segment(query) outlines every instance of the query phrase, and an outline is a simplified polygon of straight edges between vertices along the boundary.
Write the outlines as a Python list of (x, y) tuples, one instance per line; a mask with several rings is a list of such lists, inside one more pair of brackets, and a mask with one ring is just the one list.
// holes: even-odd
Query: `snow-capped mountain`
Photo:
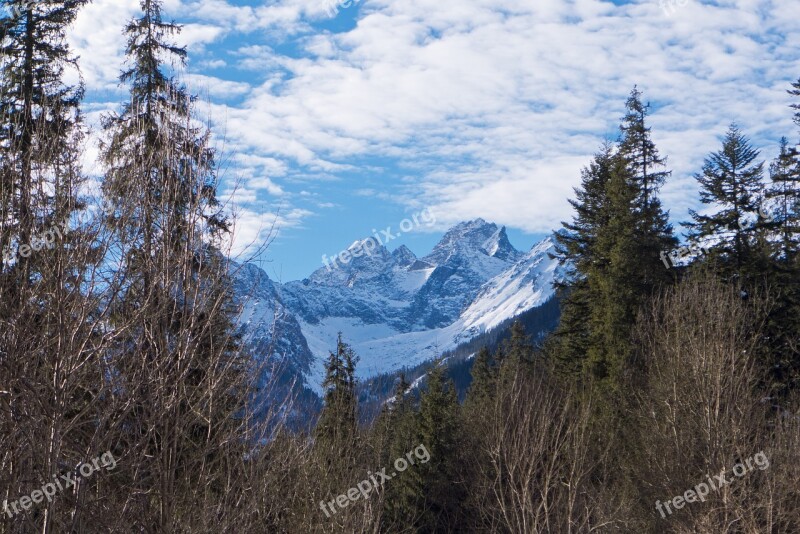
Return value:
[[(557, 262), (548, 258), (553, 246), (549, 238), (537, 244), (527, 254), (516, 250), (509, 241), (504, 228), (479, 219), (459, 224), (448, 231), (428, 256), (418, 258), (405, 245), (391, 252), (382, 245), (344, 265), (321, 267), (305, 280), (276, 285), (258, 266), (246, 265), (235, 271), (236, 298), (241, 300), (244, 310), (240, 322), (245, 340), (256, 356), (271, 349), (286, 360), (286, 365), (304, 378), (306, 385), (319, 392), (324, 369), (323, 365), (339, 331), (361, 359), (356, 374), (365, 378), (427, 361), (512, 317), (540, 305), (552, 296)], [(351, 251), (363, 246), (360, 239), (351, 245)]]

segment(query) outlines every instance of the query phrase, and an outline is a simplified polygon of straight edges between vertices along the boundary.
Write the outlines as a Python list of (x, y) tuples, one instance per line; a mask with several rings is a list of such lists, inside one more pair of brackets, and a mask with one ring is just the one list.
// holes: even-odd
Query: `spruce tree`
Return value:
[(613, 162), (610, 179), (607, 184), (607, 204), (600, 209), (606, 212), (606, 224), (599, 229), (595, 250), (595, 260), (588, 272), (587, 279), (591, 296), (589, 322), (589, 345), (585, 370), (591, 378), (599, 380), (599, 384), (612, 390), (617, 388), (626, 364), (632, 354), (632, 330), (638, 308), (650, 289), (644, 284), (645, 275), (641, 270), (641, 263), (634, 260), (641, 258), (642, 250), (650, 247), (638, 241), (636, 205), (639, 191), (625, 159), (618, 157)]
[(461, 439), (459, 435), (459, 422), (460, 412), (454, 384), (446, 378), (441, 362), (437, 362), (427, 376), (427, 387), (421, 398), (418, 419), (418, 442), (429, 450), (430, 460), (426, 463), (413, 466), (407, 469), (414, 482), (412, 486), (422, 489), (421, 502), (421, 515), (416, 527), (418, 532), (428, 533), (453, 531), (457, 526), (462, 513), (461, 505), (466, 495), (459, 473)]
[(563, 295), (561, 321), (547, 350), (552, 365), (561, 376), (573, 379), (580, 377), (592, 378), (616, 391), (626, 365), (632, 355), (631, 334), (636, 315), (643, 302), (663, 285), (671, 282), (674, 275), (665, 269), (660, 258), (662, 251), (669, 251), (677, 244), (658, 197), (659, 190), (669, 175), (665, 163), (651, 139), (647, 122), (648, 106), (642, 103), (640, 92), (635, 88), (626, 102), (626, 113), (620, 127), (622, 134), (616, 149), (607, 144), (583, 173), (582, 187), (576, 191), (577, 199), (571, 202), (576, 212), (573, 223), (563, 223), (564, 228), (556, 233), (556, 256), (567, 273), (558, 286)]
[(549, 345), (551, 363), (560, 376), (574, 380), (581, 376), (591, 340), (589, 324), (591, 295), (588, 280), (588, 273), (597, 260), (597, 238), (601, 228), (607, 224), (608, 213), (604, 208), (608, 201), (607, 189), (614, 158), (612, 144), (606, 143), (596, 155), (591, 163), (583, 169), (581, 187), (575, 189), (576, 199), (569, 201), (575, 211), (572, 222), (562, 222), (563, 228), (554, 234), (555, 252), (552, 257), (558, 260), (565, 277), (556, 281), (556, 287), (561, 297), (561, 318)]
[(651, 128), (647, 126), (646, 119), (649, 114), (650, 105), (642, 102), (642, 93), (635, 86), (626, 102), (626, 113), (620, 126), (622, 136), (619, 148), (619, 155), (627, 161), (632, 176), (639, 184), (639, 208), (646, 211), (657, 199), (656, 194), (671, 173), (665, 169), (666, 160), (660, 156), (658, 151), (650, 136)]
[(347, 457), (349, 452), (355, 447), (357, 430), (357, 403), (355, 371), (357, 357), (349, 346), (343, 342), (340, 332), (337, 342), (336, 350), (330, 353), (326, 368), (326, 374), (322, 385), (324, 390), (323, 400), (324, 406), (315, 429), (315, 446), (324, 453), (331, 452), (328, 462), (333, 463), (335, 458)]
[(772, 249), (771, 263), (767, 268), (771, 293), (775, 303), (770, 312), (765, 329), (765, 341), (769, 348), (768, 365), (770, 376), (769, 392), (783, 398), (800, 384), (800, 296), (800, 168), (795, 147), (789, 147), (787, 139), (782, 137), (779, 154), (770, 167), (771, 183), (765, 194), (771, 208), (766, 225), (770, 233)]
[(711, 243), (709, 260), (719, 262), (719, 271), (721, 275), (745, 284), (750, 275), (755, 275), (753, 265), (758, 258), (758, 243), (747, 218), (758, 214), (761, 207), (761, 193), (763, 189), (763, 162), (758, 162), (759, 152), (736, 126), (732, 124), (725, 136), (720, 150), (709, 155), (705, 160), (702, 172), (695, 176), (700, 185), (700, 199), (703, 204), (717, 207), (716, 211), (707, 215), (690, 210), (692, 221), (683, 224), (689, 229), (687, 236), (692, 242)]
[(779, 154), (770, 166), (770, 185), (767, 189), (765, 196), (772, 208), (772, 213), (774, 220), (772, 227), (777, 234), (779, 243), (778, 258), (784, 265), (791, 265), (797, 263), (800, 252), (800, 160), (796, 147), (789, 147), (788, 141), (785, 137), (780, 140), (780, 150)]
[(481, 413), (486, 409), (493, 399), (497, 385), (497, 368), (487, 347), (483, 346), (479, 351), (475, 358), (471, 371), (472, 382), (469, 387), (465, 403), (465, 411)]
[[(417, 467), (411, 467), (405, 471), (396, 473), (392, 481), (384, 486), (384, 514), (383, 525), (387, 531), (400, 531), (422, 515), (423, 491), (420, 478), (412, 472)], [(387, 418), (389, 431), (386, 452), (382, 457), (382, 465), (391, 467), (397, 458), (403, 458), (419, 444), (417, 440), (418, 429), (417, 414), (412, 404), (412, 400), (407, 393), (409, 386), (402, 374), (393, 399), (387, 410)]]
[(512, 382), (526, 376), (532, 375), (534, 371), (533, 347), (520, 320), (515, 320), (510, 329), (510, 337), (502, 343), (498, 351), (498, 363), (499, 367), (497, 383), (497, 387), (502, 390), (509, 388)]
[[(4, 392), (5, 407), (0, 413), (0, 468), (3, 490), (0, 499), (30, 492), (35, 480), (51, 479), (66, 466), (86, 457), (88, 451), (103, 439), (100, 428), (105, 406), (101, 399), (105, 378), (98, 349), (102, 336), (102, 321), (94, 295), (86, 295), (86, 287), (92, 287), (91, 272), (96, 265), (87, 233), (70, 219), (84, 206), (79, 194), (84, 181), (80, 163), (83, 122), (79, 106), (83, 95), (82, 82), (69, 83), (66, 78), (80, 74), (66, 39), (67, 30), (86, 0), (52, 0), (42, 1), (2, 0), (0, 20), (0, 255), (0, 391)], [(28, 529), (43, 531), (87, 528), (75, 518), (79, 505), (89, 514), (93, 503), (87, 497), (91, 484), (85, 484), (56, 503), (44, 502), (26, 523)], [(1, 517), (0, 528), (3, 532), (7, 517)]]
[(666, 168), (666, 158), (661, 156), (650, 135), (651, 130), (646, 121), (649, 114), (649, 104), (644, 104), (641, 99), (642, 94), (635, 86), (626, 103), (626, 113), (620, 127), (622, 134), (619, 145), (618, 154), (626, 163), (629, 174), (637, 189), (636, 210), (636, 238), (640, 245), (637, 249), (638, 256), (629, 259), (638, 265), (641, 273), (642, 292), (651, 293), (658, 285), (669, 284), (673, 279), (670, 271), (659, 267), (661, 252), (674, 249), (677, 244), (672, 228), (668, 221), (668, 214), (663, 210), (658, 193), (671, 174)]
[(127, 65), (119, 80), (129, 88), (130, 98), (119, 112), (105, 116), (102, 155), (106, 168), (103, 190), (107, 206), (106, 220), (113, 243), (109, 250), (119, 267), (111, 303), (116, 345), (111, 355), (123, 385), (119, 391), (126, 396), (127, 411), (119, 414), (126, 447), (137, 455), (131, 463), (138, 467), (131, 474), (136, 491), (146, 495), (130, 513), (139, 514), (145, 529), (170, 530), (185, 517), (197, 518), (193, 510), (205, 510), (204, 504), (215, 499), (215, 484), (204, 483), (199, 493), (174, 491), (176, 484), (188, 488), (198, 485), (197, 478), (224, 480), (226, 472), (209, 470), (237, 443), (241, 412), (248, 395), (244, 359), (233, 331), (235, 308), (231, 305), (228, 263), (219, 250), (227, 243), (229, 227), (218, 200), (215, 154), (210, 144), (210, 132), (195, 121), (192, 96), (175, 79), (170, 66), (183, 67), (187, 51), (170, 40), (181, 30), (178, 25), (162, 21), (161, 0), (140, 0), (141, 14), (125, 26)]
[[(0, 54), (2, 60), (0, 83), (0, 252), (30, 244), (33, 237), (63, 223), (79, 206), (77, 195), (82, 179), (78, 170), (78, 143), (82, 136), (82, 117), (79, 107), (84, 92), (82, 83), (67, 85), (64, 80), (66, 70), (78, 68), (66, 42), (66, 30), (87, 0), (66, 0), (54, 1), (2, 0), (1, 4), (10, 12), (0, 19)], [(19, 288), (29, 283), (32, 273), (30, 263), (41, 255), (24, 256), (16, 253), (14, 267), (18, 274), (14, 283)], [(9, 268), (0, 257), (0, 273)]]

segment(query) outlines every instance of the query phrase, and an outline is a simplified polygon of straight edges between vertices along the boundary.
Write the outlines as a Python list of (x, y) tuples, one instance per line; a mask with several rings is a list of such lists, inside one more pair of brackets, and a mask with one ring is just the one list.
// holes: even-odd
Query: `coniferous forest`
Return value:
[(140, 0), (141, 11), (124, 29), (127, 59), (118, 79), (130, 96), (102, 120), (98, 195), (89, 195), (83, 162), (90, 130), (82, 114), (83, 83), (67, 81), (80, 64), (69, 48), (64, 33), (88, 0), (3, 0), (0, 94), (0, 461), (0, 533), (462, 533), (581, 533), (585, 532), (800, 533), (800, 152), (800, 81), (789, 88), (797, 131), (786, 133), (777, 159), (766, 162), (743, 130), (732, 124), (695, 173), (704, 209), (685, 213), (679, 229), (672, 226), (659, 194), (672, 173), (652, 139), (646, 96), (636, 87), (621, 105), (618, 139), (601, 144), (583, 170), (572, 200), (573, 216), (553, 235), (564, 276), (558, 281), (559, 323), (545, 339), (532, 339), (518, 321), (493, 349), (475, 347), (466, 394), (460, 396), (444, 361), (432, 365), (417, 388), (400, 375), (375, 417), (365, 417), (358, 398), (357, 355), (341, 335), (327, 361), (322, 411), (308, 431), (285, 424), (298, 409), (289, 397), (276, 401), (254, 355), (244, 348), (236, 327), (239, 306), (232, 297), (229, 244), (232, 221), (218, 197), (219, 166), (209, 131), (178, 75), (188, 53), (173, 42), (181, 27), (162, 18), (162, 0)]

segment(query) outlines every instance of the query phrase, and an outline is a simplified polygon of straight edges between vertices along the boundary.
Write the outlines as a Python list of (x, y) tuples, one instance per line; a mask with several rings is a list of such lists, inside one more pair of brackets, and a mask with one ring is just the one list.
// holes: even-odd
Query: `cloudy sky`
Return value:
[[(625, 99), (637, 83), (652, 106), (653, 137), (674, 174), (661, 193), (674, 222), (685, 220), (687, 208), (698, 206), (694, 176), (708, 151), (716, 150), (728, 125), (735, 121), (752, 139), (766, 160), (774, 156), (781, 135), (797, 141), (786, 90), (800, 75), (800, 3), (795, 0), (614, 0), (362, 0), (338, 5), (332, 0), (164, 0), (165, 17), (186, 25), (178, 41), (188, 47), (190, 59), (180, 76), (202, 102), (198, 111), (213, 129), (222, 167), (221, 195), (239, 215), (235, 246), (244, 259), (273, 232), (270, 247), (256, 258), (275, 280), (301, 279), (320, 266), (322, 254), (334, 255), (358, 238), (391, 227), (394, 235), (403, 219), (427, 208), (435, 215), (436, 224), (421, 223), (388, 245), (390, 249), (405, 243), (420, 256), (428, 252), (443, 230), (455, 223), (479, 217), (507, 226), (515, 246), (525, 250), (571, 215), (567, 201), (583, 167), (605, 139), (616, 139)], [(124, 61), (121, 27), (137, 12), (139, 0), (95, 0), (81, 14), (70, 35), (87, 87), (86, 111), (91, 122), (126, 98), (116, 79)]]

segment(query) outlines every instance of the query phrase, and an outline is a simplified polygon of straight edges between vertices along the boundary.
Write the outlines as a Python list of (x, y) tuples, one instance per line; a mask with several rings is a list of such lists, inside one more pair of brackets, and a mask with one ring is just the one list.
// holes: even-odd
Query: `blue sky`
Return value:
[[(200, 99), (199, 114), (212, 127), (223, 167), (220, 195), (238, 216), (233, 251), (242, 258), (250, 258), (260, 243), (272, 240), (266, 251), (255, 258), (275, 280), (301, 279), (320, 266), (322, 253), (331, 256), (374, 229), (397, 228), (403, 219), (426, 208), (436, 215), (436, 225), (418, 227), (390, 244), (390, 250), (404, 243), (419, 255), (427, 254), (443, 231), (458, 222), (479, 217), (508, 227), (511, 242), (525, 250), (571, 215), (568, 200), (584, 166), (605, 138), (615, 139), (626, 96), (637, 83), (653, 106), (653, 137), (674, 173), (661, 195), (675, 222), (685, 220), (687, 209), (699, 206), (694, 174), (734, 120), (771, 159), (783, 134), (796, 142), (786, 88), (800, 76), (800, 3), (795, 0), (664, 1), (534, 0), (362, 0), (329, 17), (324, 0), (164, 0), (166, 17), (186, 26), (178, 41), (188, 47), (190, 60), (179, 76)], [(81, 14), (70, 35), (87, 87), (86, 114), (91, 124), (126, 97), (116, 80), (124, 61), (121, 28), (138, 10), (138, 0), (95, 0)], [(91, 139), (86, 163), (89, 173), (98, 173)]]

